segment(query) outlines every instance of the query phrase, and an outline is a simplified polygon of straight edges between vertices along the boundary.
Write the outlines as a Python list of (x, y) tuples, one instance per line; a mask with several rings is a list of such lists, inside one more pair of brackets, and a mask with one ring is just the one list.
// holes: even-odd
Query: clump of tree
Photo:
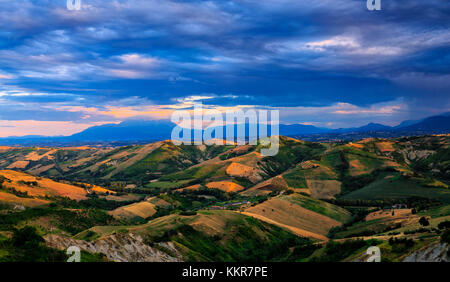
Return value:
[(310, 241), (309, 240), (302, 244), (294, 247), (294, 248), (292, 252), (287, 259), (287, 261), (298, 261), (310, 257), (316, 250), (321, 248), (322, 247), (318, 244), (314, 244)]
[(448, 229), (444, 231), (441, 235), (441, 242), (444, 243), (450, 244), (450, 229)]
[(427, 228), (422, 228), (424, 227), (413, 230), (409, 230), (402, 232), (406, 235), (421, 233), (423, 233), (428, 232), (428, 233), (432, 232), (432, 230)]
[(414, 242), (412, 239), (402, 238), (395, 238), (391, 237), (389, 240), (389, 244), (391, 247), (392, 252), (397, 253), (402, 253), (414, 246)]
[(427, 221), (426, 217), (422, 217), (419, 219), (419, 223), (423, 226), (429, 226), (430, 224), (428, 220)]
[(197, 212), (195, 211), (181, 211), (179, 214), (183, 216), (193, 216), (197, 214)]
[(108, 200), (104, 198), (100, 198), (99, 196), (94, 193), (90, 194), (87, 194), (87, 200), (76, 201), (65, 197), (53, 197), (52, 200), (56, 202), (60, 206), (66, 208), (82, 209), (80, 208), (88, 209), (96, 209), (109, 210), (113, 210), (122, 206), (128, 205), (133, 203), (137, 201), (120, 201)]
[[(439, 230), (443, 230), (440, 237), (441, 237), (441, 242), (444, 243), (450, 244), (450, 221), (444, 221), (438, 224), (438, 228)], [(448, 254), (450, 257), (450, 251), (449, 249)]]
[(325, 200), (328, 202), (342, 207), (370, 207), (389, 208), (396, 204), (404, 204), (408, 207), (414, 209), (414, 213), (436, 207), (442, 204), (438, 199), (433, 199), (416, 196), (412, 196), (404, 199), (390, 198), (373, 200), (353, 199), (341, 199), (343, 198)]
[(16, 188), (11, 187), (3, 188), (5, 187), (0, 187), (0, 189), (2, 189), (8, 192), (9, 193), (13, 194), (18, 197), (23, 198), (33, 198), (33, 197), (29, 195), (27, 191), (21, 191), (14, 189)]
[[(351, 226), (359, 222), (361, 222), (365, 221), (365, 217), (370, 213), (370, 211), (366, 209), (356, 208), (358, 209), (351, 209), (352, 216), (351, 220), (343, 224), (344, 225), (334, 227), (329, 230), (328, 237), (334, 239), (332, 238), (337, 238), (338, 233), (346, 230)], [(373, 235), (376, 233), (375, 232), (368, 230), (363, 234), (355, 234), (355, 236), (368, 236)]]
[(438, 227), (439, 230), (448, 229), (450, 229), (450, 221), (447, 220), (447, 221), (440, 222), (437, 227)]
[(343, 260), (353, 254), (360, 249), (365, 248), (375, 243), (376, 242), (365, 241), (361, 239), (355, 240), (348, 240), (342, 243), (333, 241), (328, 242), (324, 250), (324, 254), (319, 257), (315, 257), (310, 260), (313, 262), (338, 262)]
[(12, 238), (1, 242), (0, 244), (0, 248), (6, 250), (8, 254), (2, 258), (6, 261), (19, 262), (62, 262), (67, 261), (67, 255), (62, 251), (51, 248), (45, 245), (45, 240), (39, 235), (34, 227), (26, 226), (21, 229), (14, 229)]
[(34, 186), (38, 186), (38, 185), (37, 181), (29, 181), (19, 180), (18, 183), (24, 185), (33, 187)]

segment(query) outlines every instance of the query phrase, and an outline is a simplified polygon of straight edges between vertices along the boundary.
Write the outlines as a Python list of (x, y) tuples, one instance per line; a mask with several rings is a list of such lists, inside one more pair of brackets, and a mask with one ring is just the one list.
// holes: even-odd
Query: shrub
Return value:
[(428, 220), (424, 217), (422, 217), (419, 219), (419, 223), (423, 226), (429, 226), (430, 224)]
[(444, 231), (441, 235), (441, 242), (444, 243), (450, 244), (450, 229), (448, 229)]
[(399, 239), (391, 237), (389, 240), (389, 245), (393, 246), (392, 247), (392, 252), (397, 253), (402, 253), (414, 246), (414, 241), (411, 239), (403, 238)]
[(62, 262), (67, 260), (67, 255), (62, 251), (53, 249), (45, 245), (45, 240), (39, 235), (34, 227), (26, 226), (21, 229), (13, 229), (13, 237), (9, 240), (2, 243), (2, 247), (8, 249), (8, 254), (5, 259), (6, 261), (25, 262)]
[(361, 239), (356, 240), (349, 240), (341, 243), (333, 241), (328, 242), (325, 248), (325, 254), (317, 258), (314, 258), (310, 261), (323, 262), (336, 262), (341, 261), (351, 255), (356, 251), (368, 245), (368, 242)]
[(197, 214), (197, 212), (195, 211), (182, 211), (178, 214), (185, 216), (192, 216)]
[(437, 228), (441, 230), (444, 229), (450, 229), (450, 221), (442, 221), (444, 222), (440, 222), (437, 227), (439, 227)]

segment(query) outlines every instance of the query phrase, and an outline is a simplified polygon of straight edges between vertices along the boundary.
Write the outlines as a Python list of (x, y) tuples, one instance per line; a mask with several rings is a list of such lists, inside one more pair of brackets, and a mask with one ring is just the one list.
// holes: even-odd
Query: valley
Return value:
[[(31, 257), (39, 262), (64, 260), (64, 249), (76, 243), (82, 250), (82, 261), (353, 261), (364, 260), (366, 249), (371, 245), (381, 247), (384, 261), (412, 260), (423, 257), (423, 252), (435, 246), (448, 249), (450, 213), (450, 135), (441, 134), (416, 137), (369, 138), (358, 141), (326, 142), (310, 142), (280, 135), (280, 150), (276, 156), (265, 157), (260, 154), (261, 145), (177, 146), (168, 141), (117, 147), (0, 147), (0, 261), (20, 260), (22, 252), (31, 250), (15, 242), (17, 236), (32, 236), (44, 251)], [(448, 260), (443, 251), (443, 256), (434, 259)]]

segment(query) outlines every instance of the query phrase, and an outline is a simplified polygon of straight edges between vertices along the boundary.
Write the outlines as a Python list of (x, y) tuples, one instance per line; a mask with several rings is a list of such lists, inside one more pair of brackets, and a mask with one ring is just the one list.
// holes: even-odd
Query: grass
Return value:
[(284, 137), (280, 137), (280, 145), (278, 154), (276, 156), (266, 157), (262, 159), (259, 163), (260, 169), (266, 174), (267, 178), (273, 177), (282, 173), (292, 168), (297, 164), (302, 161), (317, 158), (327, 148), (320, 143), (304, 142)]
[(158, 148), (157, 148), (150, 153), (141, 160), (127, 167), (118, 174), (112, 178), (126, 179), (132, 177), (136, 177), (139, 179), (147, 179), (146, 175), (150, 173), (162, 172), (163, 173), (171, 173), (180, 169), (180, 165), (174, 161), (175, 157), (179, 154), (179, 148), (172, 146), (166, 146), (164, 145)]
[(199, 166), (193, 167), (183, 171), (171, 174), (161, 177), (161, 181), (170, 181), (191, 180), (196, 179), (199, 183), (206, 179), (213, 177), (226, 177), (225, 170), (226, 166), (223, 162), (222, 164), (215, 164), (204, 166)]
[(161, 181), (151, 182), (145, 185), (146, 188), (151, 188), (170, 189), (174, 189), (181, 188), (185, 186), (191, 182), (191, 180), (181, 180), (179, 181), (175, 181), (171, 182), (167, 181)]
[(138, 217), (145, 219), (150, 217), (154, 215), (157, 211), (157, 209), (155, 205), (151, 203), (146, 201), (142, 201), (118, 208), (113, 211), (110, 212), (110, 214), (116, 217), (121, 218), (125, 218), (132, 219)]
[(326, 202), (315, 199), (301, 195), (283, 197), (289, 201), (295, 203), (309, 210), (313, 211), (331, 218), (336, 220), (342, 223), (348, 222), (351, 218), (350, 212), (344, 209)]
[(60, 229), (71, 234), (75, 234), (94, 226), (99, 225), (104, 225), (113, 224), (114, 221), (112, 217), (102, 210), (95, 209), (79, 210), (74, 210), (48, 207), (47, 205), (43, 207), (35, 208), (31, 208), (24, 211), (9, 213), (0, 217), (0, 230), (11, 230), (15, 227), (22, 224), (26, 224), (33, 220), (45, 217), (51, 221), (53, 225), (54, 225)]
[(97, 226), (74, 236), (78, 239), (94, 238), (98, 236), (110, 234), (117, 232), (126, 232), (130, 231), (141, 235), (148, 244), (171, 241), (178, 247), (186, 261), (235, 261), (244, 262), (277, 261), (286, 259), (290, 249), (309, 241), (306, 239), (302, 239), (283, 229), (231, 211), (214, 211), (199, 211), (196, 215), (186, 216), (174, 214), (154, 219), (143, 225), (129, 226)]
[(308, 188), (307, 185), (306, 180), (302, 171), (296, 168), (293, 171), (283, 175), (283, 179), (285, 180), (289, 187), (294, 188)]
[(359, 222), (347, 228), (343, 231), (339, 232), (335, 235), (335, 238), (342, 238), (355, 237), (368, 236), (383, 232), (391, 226), (393, 226), (392, 223), (387, 222), (382, 219), (377, 219), (368, 221)]
[(400, 177), (388, 179), (384, 178), (385, 174), (381, 174), (377, 180), (358, 190), (352, 192), (342, 197), (344, 199), (363, 199), (367, 200), (378, 199), (402, 199), (415, 196), (433, 199), (438, 199), (444, 203), (450, 203), (450, 190), (446, 189), (421, 186), (418, 182), (411, 178)]
[(343, 242), (339, 242), (331, 241), (327, 243), (327, 244), (319, 256), (314, 256), (310, 261), (317, 262), (337, 262), (342, 261), (352, 255), (360, 252), (367, 249), (370, 245), (374, 244), (372, 242), (361, 240), (350, 240)]
[[(184, 257), (187, 261), (225, 261), (254, 262), (275, 260), (280, 256), (285, 256), (290, 246), (294, 246), (300, 239), (289, 232), (282, 229), (236, 213), (221, 211), (210, 211), (206, 212), (201, 212), (196, 216), (186, 217), (182, 218), (178, 217), (171, 217), (167, 218), (161, 222), (156, 222), (151, 225), (154, 233), (152, 241), (172, 241), (179, 245), (183, 246), (182, 250)], [(210, 227), (222, 229), (220, 233), (208, 233)], [(219, 226), (215, 225), (219, 222)], [(159, 232), (155, 232), (158, 228)]]
[[(200, 178), (204, 175), (192, 175), (193, 170), (183, 171), (205, 159), (213, 158), (227, 149), (222, 146), (205, 146), (204, 151), (197, 146), (185, 146), (187, 145), (176, 146), (171, 143), (165, 143), (160, 147), (155, 149), (141, 160), (126, 168), (114, 177), (116, 179), (130, 179), (137, 178), (143, 180), (151, 179), (151, 177), (156, 178), (160, 175), (164, 175), (162, 180), (180, 180), (187, 179)], [(178, 170), (183, 172), (177, 174)]]
[(80, 257), (80, 262), (106, 262), (108, 261), (104, 254), (96, 253), (92, 253), (81, 250)]
[(306, 203), (302, 199), (300, 195), (293, 194), (289, 196), (274, 197), (260, 204), (250, 207), (245, 210), (245, 214), (256, 217), (271, 223), (284, 227), (301, 236), (316, 238), (320, 240), (326, 240), (325, 236), (331, 228), (341, 225), (340, 222), (326, 215), (320, 213), (320, 212), (327, 213), (314, 202), (306, 202), (311, 210), (301, 205)]
[(379, 245), (382, 256), (382, 262), (397, 262), (402, 261), (407, 255), (424, 247), (433, 244), (437, 240), (434, 238), (424, 238), (421, 240), (414, 240), (414, 245), (403, 248), (401, 250), (395, 247), (395, 243), (393, 246), (387, 241), (385, 241)]
[(429, 210), (420, 212), (419, 215), (426, 215), (431, 217), (432, 218), (436, 218), (450, 215), (450, 205), (446, 205), (446, 206), (437, 207)]
[(336, 165), (340, 159), (339, 154), (331, 154), (332, 160), (328, 159), (325, 157), (320, 161), (312, 161), (311, 163), (312, 167), (308, 168), (303, 168), (299, 165), (285, 174), (283, 174), (283, 177), (291, 188), (308, 188), (307, 180), (338, 180), (339, 175), (339, 171), (332, 165)]
[(359, 175), (369, 173), (378, 168), (382, 166), (384, 162), (375, 155), (370, 154), (370, 153), (353, 150), (351, 150), (345, 154), (346, 157), (350, 165), (349, 172), (352, 176)]
[(335, 168), (339, 167), (343, 165), (343, 163), (340, 152), (338, 151), (333, 151), (333, 152), (325, 154), (322, 158), (321, 161), (322, 164), (326, 166)]

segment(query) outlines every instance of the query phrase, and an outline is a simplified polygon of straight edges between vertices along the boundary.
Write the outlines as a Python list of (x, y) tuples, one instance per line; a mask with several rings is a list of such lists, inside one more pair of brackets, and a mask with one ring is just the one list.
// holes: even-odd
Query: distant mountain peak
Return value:
[[(137, 119), (133, 120), (126, 120), (120, 123), (114, 123), (91, 127), (81, 132), (68, 136), (49, 137), (45, 136), (29, 136), (0, 138), (0, 144), (5, 145), (16, 145), (69, 144), (86, 144), (100, 142), (123, 142), (127, 143), (140, 142), (151, 142), (171, 139), (172, 130), (176, 125), (168, 120), (150, 120)], [(426, 118), (418, 121), (411, 120), (405, 121), (394, 127), (372, 122), (360, 127), (334, 129), (322, 128), (311, 125), (299, 124), (280, 124), (279, 131), (279, 135), (292, 136), (325, 135), (329, 134), (334, 135), (347, 135), (352, 132), (355, 139), (361, 136), (365, 138), (372, 137), (416, 135), (438, 133), (450, 133), (450, 111), (443, 114)]]
[(370, 123), (366, 125), (359, 128), (360, 129), (391, 129), (391, 127), (389, 126), (378, 123), (372, 123), (374, 122)]

